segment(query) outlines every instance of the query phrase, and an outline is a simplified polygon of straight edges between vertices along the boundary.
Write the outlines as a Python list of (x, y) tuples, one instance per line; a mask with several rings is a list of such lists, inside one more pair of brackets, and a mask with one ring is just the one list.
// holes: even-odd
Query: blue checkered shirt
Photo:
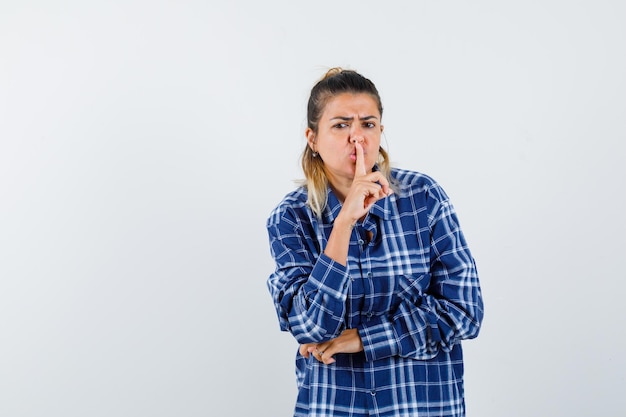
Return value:
[(443, 189), (427, 175), (395, 168), (392, 172), (396, 193), (375, 203), (363, 222), (353, 229), (346, 267), (322, 254), (342, 204), (330, 189), (326, 209), (318, 219), (306, 204), (306, 188), (300, 188), (287, 195), (270, 216), (267, 223), (271, 250), (277, 268), (267, 281), (278, 315), (280, 328), (291, 333), (299, 343), (321, 342), (339, 336), (343, 330), (357, 328), (365, 350), (355, 354), (336, 354), (334, 364), (326, 365), (311, 357), (296, 356), (297, 396), (294, 416), (395, 416), (464, 416), (465, 412), (461, 340), (477, 337), (483, 315), (483, 303), (475, 264), (460, 228), (455, 211)]

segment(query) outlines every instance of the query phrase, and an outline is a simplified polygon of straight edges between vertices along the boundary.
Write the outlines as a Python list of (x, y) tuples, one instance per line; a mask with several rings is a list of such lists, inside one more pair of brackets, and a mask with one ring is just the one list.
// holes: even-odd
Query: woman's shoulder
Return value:
[(426, 174), (421, 172), (398, 168), (392, 168), (391, 173), (392, 179), (399, 185), (412, 188), (417, 187), (430, 187), (438, 184), (432, 177)]
[(448, 199), (447, 195), (437, 181), (430, 176), (424, 173), (416, 171), (398, 168), (392, 168), (391, 172), (391, 176), (396, 188), (397, 188), (401, 195), (416, 197), (414, 196), (421, 195), (425, 197), (433, 197), (437, 200), (442, 201)]
[(310, 210), (307, 204), (307, 194), (306, 187), (301, 186), (285, 195), (275, 208), (271, 212), (268, 218), (268, 225), (278, 223), (286, 217), (308, 215), (306, 212)]

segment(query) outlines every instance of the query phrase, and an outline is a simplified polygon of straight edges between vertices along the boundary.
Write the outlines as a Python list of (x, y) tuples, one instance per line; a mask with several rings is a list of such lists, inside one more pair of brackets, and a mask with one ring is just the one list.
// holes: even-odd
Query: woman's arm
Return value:
[(352, 228), (358, 219), (365, 216), (374, 203), (392, 193), (387, 180), (380, 172), (366, 172), (363, 150), (360, 144), (355, 142), (356, 155), (355, 176), (341, 209), (335, 220), (325, 248), (322, 254), (318, 254), (312, 243), (313, 227), (306, 230), (293, 210), (284, 209), (281, 214), (270, 217), (268, 223), (271, 251), (277, 265), (276, 270), (268, 280), (268, 285), (273, 297), (282, 329), (290, 331), (301, 344), (316, 343), (336, 337), (344, 330), (345, 303), (347, 297), (349, 276), (346, 264)]
[(402, 298), (396, 310), (387, 315), (375, 317), (358, 328), (364, 347), (366, 357), (370, 360), (396, 355), (418, 359), (428, 359), (437, 355), (440, 350), (450, 351), (460, 340), (477, 337), (483, 316), (483, 302), (475, 263), (458, 223), (454, 209), (441, 189), (437, 187), (430, 190), (435, 192), (436, 199), (431, 196), (430, 202), (432, 207), (429, 218), (431, 267), (429, 276), (423, 278), (431, 284), (422, 292), (419, 286), (413, 286), (409, 292), (402, 294)]
[(344, 320), (349, 275), (346, 267), (323, 254), (319, 254), (312, 236), (304, 230), (311, 228), (305, 226), (293, 209), (284, 209), (268, 220), (268, 232), (270, 240), (270, 249), (276, 263), (275, 272), (268, 278), (268, 286), (276, 308), (282, 330), (291, 332), (298, 342), (303, 343), (319, 342), (337, 335), (341, 332)]

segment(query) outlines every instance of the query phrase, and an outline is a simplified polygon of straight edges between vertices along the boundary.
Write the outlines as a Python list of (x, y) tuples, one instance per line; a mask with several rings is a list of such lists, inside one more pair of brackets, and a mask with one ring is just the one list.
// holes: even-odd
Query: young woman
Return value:
[(287, 195), (271, 214), (267, 222), (271, 251), (277, 266), (268, 283), (282, 330), (291, 332), (300, 344), (296, 360), (298, 394), (294, 416), (465, 416), (461, 340), (477, 337), (483, 315), (483, 303), (475, 264), (459, 226), (455, 211), (443, 189), (427, 175), (390, 167), (387, 153), (380, 145), (383, 109), (377, 89), (371, 81), (356, 72), (336, 68), (329, 71), (312, 89), (308, 104), (307, 144), (301, 158), (306, 184)]

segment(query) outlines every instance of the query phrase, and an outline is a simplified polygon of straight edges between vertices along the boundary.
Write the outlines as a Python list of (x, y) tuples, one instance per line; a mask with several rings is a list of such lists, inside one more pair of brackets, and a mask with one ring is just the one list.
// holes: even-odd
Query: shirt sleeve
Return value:
[(275, 216), (275, 220), (268, 221), (268, 230), (271, 252), (276, 264), (275, 272), (268, 278), (268, 285), (278, 316), (281, 330), (291, 332), (299, 343), (321, 342), (337, 336), (343, 329), (349, 278), (348, 269), (320, 252), (310, 237), (305, 237), (302, 223), (292, 211), (286, 210), (279, 216)]
[(428, 287), (423, 291), (416, 287), (403, 294), (397, 308), (389, 314), (378, 316), (358, 327), (364, 347), (366, 358), (372, 360), (395, 355), (425, 360), (435, 357), (440, 350), (449, 351), (461, 340), (477, 337), (483, 316), (483, 303), (476, 266), (461, 230), (453, 207), (439, 187), (429, 211), (428, 223), (431, 235), (430, 242), (431, 267)]

